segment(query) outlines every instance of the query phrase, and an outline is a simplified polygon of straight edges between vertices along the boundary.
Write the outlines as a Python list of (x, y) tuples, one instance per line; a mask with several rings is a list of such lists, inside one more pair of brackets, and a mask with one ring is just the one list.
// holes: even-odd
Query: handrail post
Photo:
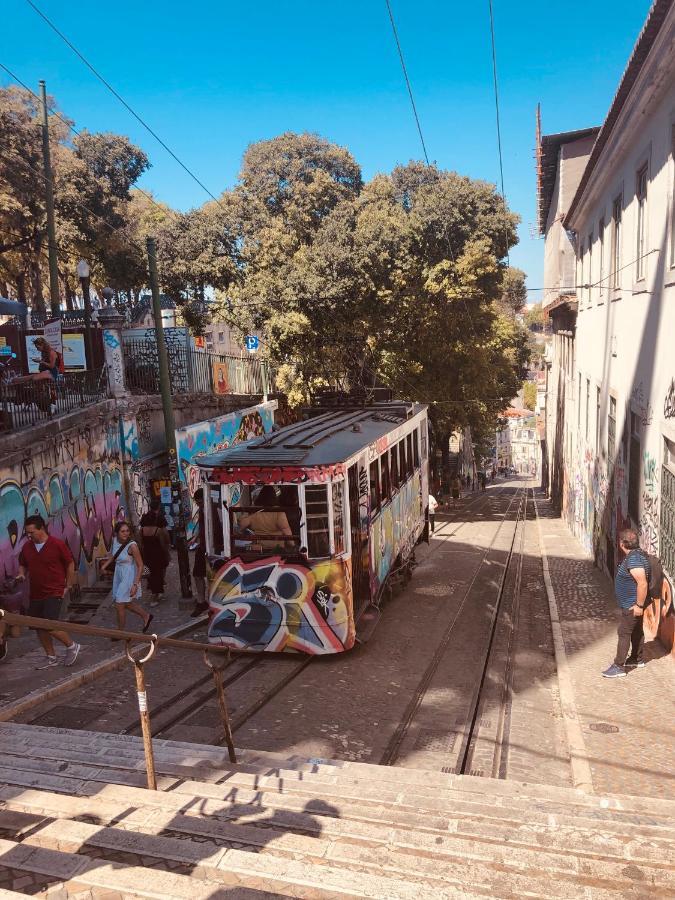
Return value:
[(222, 675), (223, 671), (229, 664), (230, 658), (230, 653), (225, 657), (225, 661), (219, 666), (214, 665), (208, 657), (208, 651), (204, 651), (203, 656), (206, 665), (211, 669), (216, 689), (226, 745), (227, 745), (230, 762), (237, 763), (236, 755), (225, 694)]
[(146, 768), (147, 785), (149, 790), (157, 790), (157, 785), (149, 710), (148, 709), (144, 670), (144, 665), (154, 654), (158, 635), (152, 634), (150, 638), (150, 647), (145, 656), (137, 659), (131, 655), (127, 640), (126, 653), (127, 657), (134, 666), (139, 712), (144, 748)]

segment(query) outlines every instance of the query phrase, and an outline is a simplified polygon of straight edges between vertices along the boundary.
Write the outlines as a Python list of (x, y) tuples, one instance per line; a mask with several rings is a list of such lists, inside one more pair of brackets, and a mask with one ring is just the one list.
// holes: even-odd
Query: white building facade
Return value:
[[(606, 119), (596, 137), (571, 202), (560, 213), (559, 221), (576, 248), (576, 270), (573, 288), (549, 300), (555, 335), (547, 398), (547, 438), (552, 470), (558, 465), (560, 504), (572, 528), (601, 567), (612, 573), (618, 560), (618, 533), (623, 527), (637, 526), (643, 548), (660, 556), (670, 576), (675, 576), (675, 203), (675, 6), (671, 0), (655, 0), (634, 49)], [(547, 244), (559, 239), (548, 226), (546, 232)], [(550, 285), (555, 274), (545, 272), (544, 283)], [(547, 249), (546, 266), (553, 264)]]

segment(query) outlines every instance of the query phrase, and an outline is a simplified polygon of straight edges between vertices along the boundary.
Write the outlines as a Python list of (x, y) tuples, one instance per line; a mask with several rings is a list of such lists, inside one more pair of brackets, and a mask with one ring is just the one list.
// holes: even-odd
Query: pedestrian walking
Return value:
[(429, 516), (429, 520), (431, 533), (434, 533), (435, 529), (435, 517), (438, 506), (438, 502), (435, 497), (430, 493), (428, 498)]
[[(61, 615), (65, 593), (75, 584), (75, 562), (69, 549), (64, 542), (49, 535), (44, 519), (39, 515), (31, 515), (26, 518), (24, 527), (27, 540), (19, 554), (19, 571), (16, 577), (17, 581), (29, 580), (29, 596), (28, 615), (39, 618), (58, 620)], [(71, 666), (75, 663), (82, 646), (75, 642), (65, 630), (50, 631), (42, 629), (34, 629), (47, 658), (36, 668), (45, 669), (58, 665), (53, 638), (66, 647), (64, 666)]]
[(130, 525), (125, 522), (119, 522), (115, 527), (115, 535), (112, 548), (112, 557), (106, 560), (101, 567), (102, 573), (109, 569), (114, 561), (112, 596), (114, 603), (119, 630), (125, 630), (127, 609), (143, 621), (143, 632), (146, 633), (154, 616), (145, 611), (139, 604), (142, 592), (141, 585), (141, 578), (143, 570), (143, 560), (137, 542), (133, 539)]
[(198, 507), (198, 543), (196, 547), (192, 574), (195, 580), (196, 598), (194, 607), (190, 615), (195, 618), (208, 610), (208, 603), (206, 597), (206, 536), (203, 489), (199, 487), (194, 493), (193, 498)]
[(453, 500), (456, 501), (460, 498), (461, 482), (457, 473), (451, 478), (451, 492)]
[(627, 673), (626, 668), (644, 667), (643, 650), (644, 641), (643, 622), (644, 609), (648, 601), (649, 585), (651, 570), (650, 558), (640, 549), (637, 532), (631, 528), (621, 531), (619, 543), (625, 557), (617, 570), (615, 578), (615, 595), (619, 610), (617, 653), (613, 663), (601, 674), (608, 678), (625, 677)]
[(150, 606), (155, 607), (162, 601), (165, 587), (165, 574), (170, 561), (170, 541), (167, 529), (167, 524), (159, 499), (153, 499), (150, 503), (149, 511), (142, 516), (140, 522), (140, 541), (142, 552), (142, 558), (149, 571), (147, 582), (151, 595)]

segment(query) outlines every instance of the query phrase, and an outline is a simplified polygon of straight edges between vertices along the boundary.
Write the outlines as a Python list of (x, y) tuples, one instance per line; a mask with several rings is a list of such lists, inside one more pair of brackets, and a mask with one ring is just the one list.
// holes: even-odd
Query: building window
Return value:
[(639, 417), (634, 413), (630, 413), (630, 447), (629, 470), (628, 493), (628, 509), (629, 515), (635, 524), (639, 518), (639, 507), (640, 477), (642, 468), (641, 447), (639, 428)]
[(218, 332), (218, 341), (222, 342), (223, 340), (224, 342), (224, 333), (225, 332), (222, 331)]
[(591, 232), (588, 237), (588, 261), (587, 282), (588, 286), (587, 293), (587, 300), (589, 307), (592, 303), (593, 299), (592, 292), (593, 288), (592, 285), (593, 279), (592, 260), (593, 238), (593, 233)]
[(611, 285), (614, 289), (618, 289), (620, 285), (621, 251), (621, 227), (622, 205), (622, 196), (620, 195), (613, 201), (612, 226), (613, 224), (612, 245), (611, 278)]
[(590, 379), (586, 379), (586, 396), (585, 419), (585, 439), (588, 443), (589, 433), (589, 419), (590, 397)]
[(599, 387), (596, 387), (596, 420), (595, 425), (596, 447), (596, 457), (599, 457), (600, 453), (600, 419), (601, 397), (601, 391)]
[(637, 173), (636, 182), (637, 216), (636, 257), (636, 275), (638, 281), (645, 277), (646, 265), (646, 210), (648, 175), (648, 168), (645, 164)]
[(616, 399), (610, 396), (609, 401), (609, 408), (607, 430), (607, 452), (608, 474), (611, 480), (615, 458), (616, 446)]
[(604, 268), (605, 262), (604, 245), (605, 225), (604, 218), (601, 218), (598, 227), (599, 253), (598, 297), (600, 301), (604, 296), (605, 285), (604, 282)]

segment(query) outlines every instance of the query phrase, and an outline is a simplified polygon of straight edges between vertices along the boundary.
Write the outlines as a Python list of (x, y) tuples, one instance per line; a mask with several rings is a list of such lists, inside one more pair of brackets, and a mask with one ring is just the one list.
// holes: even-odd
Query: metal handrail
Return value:
[[(237, 762), (223, 683), (223, 672), (232, 653), (231, 648), (164, 637), (156, 634), (146, 634), (68, 622), (65, 626), (69, 632), (126, 641), (126, 657), (134, 667), (139, 711), (144, 748), (148, 789), (157, 791), (157, 785), (149, 710), (144, 670), (144, 665), (153, 657), (158, 646), (200, 652), (214, 679), (224, 734), (230, 761)], [(63, 630), (65, 622), (12, 613), (0, 608), (0, 623), (11, 625), (22, 625), (34, 629), (49, 631)], [(147, 652), (137, 658), (130, 653), (131, 644), (146, 644)], [(225, 661), (219, 665), (213, 665), (209, 659), (209, 653), (226, 654)]]

